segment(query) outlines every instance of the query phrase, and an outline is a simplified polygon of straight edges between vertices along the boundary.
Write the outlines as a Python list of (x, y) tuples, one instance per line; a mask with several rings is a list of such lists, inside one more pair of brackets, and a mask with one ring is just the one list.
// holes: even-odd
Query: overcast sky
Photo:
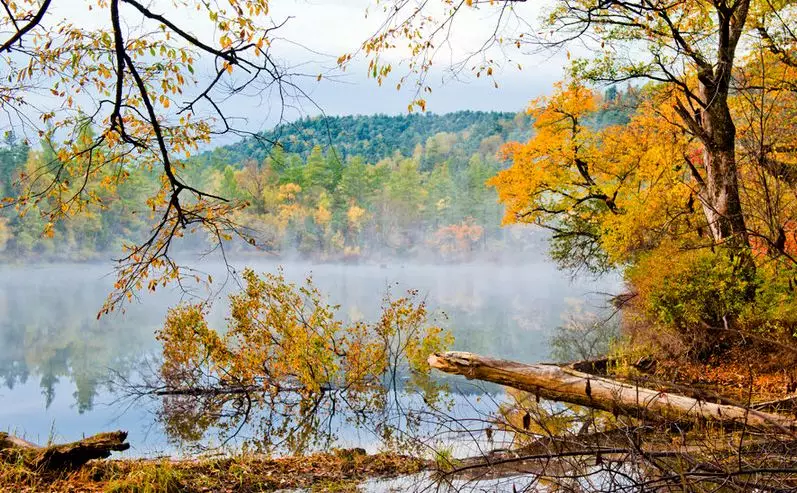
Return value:
[[(416, 96), (412, 84), (405, 84), (401, 91), (395, 90), (398, 79), (407, 69), (401, 65), (409, 53), (400, 49), (380, 55), (382, 60), (393, 64), (394, 73), (382, 87), (367, 77), (367, 60), (361, 55), (355, 57), (345, 72), (337, 68), (336, 59), (343, 54), (356, 52), (363, 42), (376, 32), (385, 18), (383, 7), (394, 3), (390, 0), (345, 0), (282, 0), (271, 3), (269, 18), (273, 23), (287, 22), (278, 30), (272, 44), (272, 55), (292, 71), (307, 74), (295, 80), (310, 99), (291, 98), (282, 118), (289, 121), (323, 112), (328, 115), (406, 114), (408, 105)], [(505, 53), (494, 50), (487, 52), (487, 56), (504, 63), (494, 73), (495, 80), (475, 77), (469, 67), (454, 77), (450, 72), (451, 65), (479, 49), (495, 30), (498, 8), (485, 5), (479, 8), (467, 8), (459, 13), (447, 43), (441, 46), (427, 81), (434, 91), (426, 96), (427, 110), (439, 113), (467, 110), (521, 111), (534, 97), (550, 92), (553, 82), (560, 80), (566, 60), (563, 53), (524, 54), (512, 48)], [(235, 126), (250, 131), (261, 131), (273, 127), (280, 119), (280, 105), (273, 94), (251, 89), (248, 95), (238, 95), (225, 100), (221, 105), (227, 115), (236, 117)], [(90, 9), (97, 0), (55, 0), (43, 23), (51, 26), (66, 22), (88, 29), (109, 29), (108, 7)], [(164, 15), (206, 43), (218, 44), (217, 34), (206, 13), (187, 8), (176, 8), (171, 0), (150, 0), (147, 4), (152, 12)], [(157, 22), (145, 20), (133, 7), (122, 3), (120, 9), (125, 30), (132, 36), (158, 29)], [(554, 0), (512, 3), (525, 20), (536, 21), (544, 7)], [(206, 58), (194, 64), (200, 83), (208, 81), (215, 75), (211, 60)], [(31, 96), (44, 107), (54, 103), (47, 89)], [(226, 137), (213, 144), (227, 143), (230, 139)], [(441, 0), (433, 0), (429, 5), (442, 5)], [(319, 74), (325, 75), (320, 81), (316, 80)], [(189, 100), (190, 91), (182, 96)]]
[[(549, 90), (552, 83), (560, 78), (564, 59), (563, 54), (524, 55), (513, 49), (507, 54), (512, 57), (513, 63), (497, 73), (498, 89), (494, 87), (493, 81), (483, 78), (478, 79), (468, 73), (461, 73), (457, 81), (446, 71), (450, 64), (477, 50), (494, 29), (497, 9), (486, 6), (478, 10), (463, 10), (452, 32), (450, 42), (439, 54), (430, 81), (434, 91), (426, 98), (432, 111), (445, 112), (467, 109), (513, 111), (521, 109), (534, 97)], [(307, 47), (336, 56), (354, 50), (377, 29), (384, 16), (373, 0), (300, 0), (281, 4), (274, 11), (274, 16), (287, 15), (293, 16), (286, 26), (284, 36), (289, 39), (300, 39)], [(397, 67), (395, 76), (383, 87), (379, 87), (374, 80), (366, 77), (366, 64), (361, 61), (352, 66), (337, 82), (324, 80), (313, 86), (314, 99), (330, 114), (402, 113), (407, 111), (407, 105), (413, 94), (412, 89), (401, 92), (395, 90), (396, 78), (402, 74), (401, 67)], [(529, 5), (520, 5), (525, 11), (524, 16), (535, 20), (539, 13), (539, 7), (545, 3), (539, 1)], [(407, 53), (399, 51), (386, 54), (388, 61), (398, 65)], [(298, 59), (304, 55), (298, 47), (295, 52)], [(503, 55), (494, 52), (495, 59), (500, 59)], [(517, 63), (521, 63), (522, 71), (516, 68)]]
[[(313, 101), (297, 102), (297, 107), (288, 110), (285, 117), (289, 120), (322, 112), (328, 115), (373, 114), (377, 113), (404, 114), (415, 95), (411, 86), (396, 91), (397, 79), (407, 70), (400, 65), (406, 54), (400, 50), (388, 53), (382, 58), (394, 64), (394, 75), (380, 87), (375, 80), (367, 77), (367, 63), (362, 56), (357, 57), (344, 73), (336, 69), (335, 62), (339, 55), (356, 51), (363, 41), (376, 31), (384, 16), (375, 0), (286, 0), (272, 5), (271, 14), (275, 21), (290, 17), (274, 44), (274, 53), (297, 71), (309, 74), (301, 83)], [(496, 89), (493, 80), (475, 77), (470, 71), (460, 72), (456, 78), (448, 70), (452, 63), (475, 51), (494, 30), (497, 10), (486, 6), (480, 9), (468, 9), (462, 13), (451, 34), (450, 41), (440, 53), (428, 80), (434, 92), (426, 97), (428, 110), (438, 113), (466, 110), (520, 111), (535, 97), (550, 91), (553, 83), (561, 78), (566, 56), (562, 53), (524, 54), (513, 49), (506, 54), (492, 53), (496, 60), (512, 58), (495, 72)], [(245, 126), (251, 130), (261, 130), (273, 126), (277, 118), (275, 107), (265, 95), (235, 98), (227, 102), (226, 111), (246, 119)], [(547, 1), (518, 4), (525, 18), (536, 20)], [(326, 76), (318, 82), (315, 76), (322, 72)]]

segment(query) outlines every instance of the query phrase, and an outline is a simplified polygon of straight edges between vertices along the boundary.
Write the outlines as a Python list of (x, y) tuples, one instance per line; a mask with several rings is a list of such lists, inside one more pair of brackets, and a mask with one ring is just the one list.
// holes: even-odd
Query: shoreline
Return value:
[(430, 470), (433, 466), (432, 462), (399, 454), (388, 453), (366, 454), (360, 449), (339, 449), (332, 452), (300, 456), (274, 458), (253, 454), (242, 454), (226, 457), (200, 457), (180, 459), (162, 458), (92, 460), (79, 470), (45, 473), (32, 471), (19, 464), (4, 464), (0, 466), (0, 489), (7, 491), (32, 492), (56, 492), (79, 491), (84, 492), (121, 491), (195, 492), (228, 491), (244, 492), (310, 488), (314, 491), (354, 491), (359, 483), (369, 480), (393, 479)]

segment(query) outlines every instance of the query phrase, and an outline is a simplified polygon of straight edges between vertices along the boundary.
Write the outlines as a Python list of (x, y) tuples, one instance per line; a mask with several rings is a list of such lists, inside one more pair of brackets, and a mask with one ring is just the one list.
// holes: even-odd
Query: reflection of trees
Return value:
[[(95, 320), (96, 308), (107, 292), (103, 269), (88, 266), (39, 269), (4, 268), (0, 275), (0, 384), (11, 389), (32, 379), (41, 387), (45, 405), (52, 403), (58, 382), (69, 384), (78, 412), (90, 410), (97, 395), (104, 391), (110, 369), (134, 376), (142, 354), (158, 347), (152, 336), (152, 329), (161, 325), (169, 299), (147, 299), (143, 305), (131, 305), (123, 317), (113, 316)], [(340, 316), (350, 321), (373, 320), (380, 315), (375, 293), (383, 293), (391, 281), (399, 281), (393, 290), (399, 292), (414, 286), (433, 312), (446, 314), (445, 326), (452, 328), (458, 348), (526, 361), (546, 359), (548, 355), (545, 330), (561, 324), (560, 314), (564, 309), (564, 293), (572, 290), (567, 281), (553, 276), (546, 270), (530, 267), (504, 270), (471, 266), (432, 268), (413, 266), (385, 269), (367, 266), (348, 267), (293, 264), (287, 266), (298, 280), (312, 269), (317, 283), (333, 302), (341, 304)], [(213, 310), (209, 322), (218, 328), (223, 320), (225, 310)], [(202, 423), (199, 418), (190, 419), (190, 408), (179, 414), (187, 418), (184, 427)], [(320, 426), (332, 408), (320, 406), (317, 412), (323, 419), (312, 426)], [(195, 406), (189, 399), (174, 399), (173, 406)], [(342, 426), (339, 411), (331, 423)], [(235, 399), (227, 399), (230, 409), (234, 411)], [(335, 410), (340, 411), (342, 402), (339, 398)], [(325, 402), (332, 402), (332, 395), (325, 395)], [(208, 414), (199, 409), (193, 416)], [(208, 401), (211, 408), (218, 405)]]
[(26, 363), (24, 349), (24, 345), (20, 340), (25, 333), (8, 331), (4, 328), (0, 334), (0, 375), (2, 377), (4, 385), (11, 389), (18, 383), (25, 383), (29, 375), (29, 369)]
[(418, 428), (418, 416), (403, 396), (414, 391), (423, 405), (441, 400), (443, 388), (429, 378), (426, 356), (450, 343), (449, 338), (439, 327), (429, 326), (425, 304), (414, 291), (401, 298), (384, 297), (381, 314), (373, 323), (345, 322), (337, 317), (338, 307), (327, 303), (310, 279), (301, 284), (289, 283), (281, 273), (259, 276), (249, 269), (243, 272), (244, 289), (230, 296), (230, 315), (224, 333), (211, 329), (206, 319), (207, 306), (182, 304), (170, 310), (158, 338), (163, 344), (163, 359), (155, 381), (129, 387), (134, 396), (148, 395), (162, 397), (160, 416), (170, 439), (180, 444), (195, 445), (215, 434), (223, 445), (235, 439), (258, 451), (268, 453), (287, 451), (295, 454), (329, 446), (336, 441), (336, 433), (341, 426), (360, 428), (376, 433), (386, 443), (401, 441), (409, 429)]
[(0, 290), (0, 377), (9, 390), (20, 384), (25, 384), (32, 375), (38, 376), (46, 407), (55, 399), (55, 387), (64, 378), (74, 383), (74, 400), (80, 413), (91, 409), (98, 391), (107, 382), (110, 368), (124, 373), (139, 356), (147, 338), (152, 338), (147, 328), (153, 325), (146, 322), (146, 312), (134, 306), (124, 317), (110, 317), (100, 320), (95, 319), (96, 309), (106, 293), (106, 284), (79, 274), (56, 282), (49, 270), (39, 271), (35, 269), (21, 270), (9, 269)]

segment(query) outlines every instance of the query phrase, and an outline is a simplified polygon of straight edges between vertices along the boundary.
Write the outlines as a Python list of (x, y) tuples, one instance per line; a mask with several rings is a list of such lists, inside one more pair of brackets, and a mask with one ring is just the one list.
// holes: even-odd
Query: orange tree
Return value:
[(747, 328), (781, 336), (794, 334), (797, 311), (793, 294), (796, 263), (794, 222), (797, 215), (789, 143), (797, 130), (793, 123), (794, 95), (791, 91), (741, 91), (729, 100), (732, 116), (740, 122), (738, 153), (740, 206), (747, 216), (745, 233), (752, 247), (742, 250), (737, 243), (719, 242), (711, 232), (711, 217), (697, 207), (704, 185), (697, 161), (704, 151), (701, 144), (673, 123), (679, 111), (668, 88), (655, 85), (646, 90), (645, 99), (626, 124), (597, 128), (590, 119), (603, 103), (597, 95), (576, 80), (558, 85), (552, 96), (536, 100), (529, 109), (535, 120), (535, 134), (529, 142), (506, 145), (503, 151), (512, 164), (490, 180), (506, 207), (505, 223), (532, 223), (552, 231), (552, 256), (567, 268), (585, 267), (598, 272), (619, 268), (625, 270), (626, 278), (636, 295), (635, 303), (649, 322), (676, 329), (687, 346), (674, 349), (700, 355), (730, 331)]

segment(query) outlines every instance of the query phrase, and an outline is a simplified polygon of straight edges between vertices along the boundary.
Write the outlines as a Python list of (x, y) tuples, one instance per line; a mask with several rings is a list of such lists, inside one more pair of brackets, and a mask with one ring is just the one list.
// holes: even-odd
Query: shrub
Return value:
[(735, 323), (741, 313), (753, 300), (750, 293), (754, 293), (758, 281), (747, 273), (742, 259), (718, 248), (715, 252), (708, 250), (679, 251), (672, 248), (663, 247), (652, 252), (628, 271), (627, 279), (638, 295), (635, 305), (654, 326), (673, 330), (683, 338), (688, 356), (704, 356), (715, 349), (721, 338), (721, 332)]

